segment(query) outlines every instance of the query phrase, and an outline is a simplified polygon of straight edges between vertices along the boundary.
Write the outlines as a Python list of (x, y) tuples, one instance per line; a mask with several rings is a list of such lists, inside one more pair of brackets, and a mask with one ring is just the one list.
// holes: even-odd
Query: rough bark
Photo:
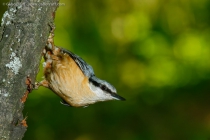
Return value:
[(4, 13), (0, 29), (0, 140), (11, 140), (22, 139), (27, 127), (21, 124), (21, 122), (24, 118), (23, 117), (22, 112), (24, 105), (21, 101), (21, 99), (24, 95), (27, 89), (25, 81), (28, 74), (34, 83), (39, 67), (41, 57), (41, 53), (46, 43), (49, 33), (51, 29), (49, 25), (53, 23), (54, 15), (58, 5), (58, 0), (11, 0), (7, 11)]

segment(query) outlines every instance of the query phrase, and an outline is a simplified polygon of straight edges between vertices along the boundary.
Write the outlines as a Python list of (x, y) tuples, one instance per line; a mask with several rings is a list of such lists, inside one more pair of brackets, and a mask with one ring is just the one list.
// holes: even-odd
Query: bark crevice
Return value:
[[(22, 111), (24, 107), (24, 103), (21, 103), (21, 99), (28, 88), (25, 84), (25, 80), (29, 74), (30, 77), (33, 83), (34, 82), (39, 69), (39, 65), (41, 58), (41, 53), (46, 43), (51, 28), (49, 24), (53, 23), (54, 17), (54, 13), (57, 9), (57, 5), (46, 6), (37, 4), (32, 6), (31, 3), (39, 2), (34, 0), (21, 0), (21, 2), (18, 0), (12, 0), (9, 2), (14, 4), (9, 6), (7, 11), (4, 13), (0, 29), (0, 140), (15, 140), (22, 139), (27, 128), (20, 124), (23, 119)], [(58, 3), (58, 0), (42, 0), (42, 2), (54, 3)], [(15, 3), (19, 3), (19, 5), (15, 5)], [(20, 6), (22, 2), (24, 5)]]

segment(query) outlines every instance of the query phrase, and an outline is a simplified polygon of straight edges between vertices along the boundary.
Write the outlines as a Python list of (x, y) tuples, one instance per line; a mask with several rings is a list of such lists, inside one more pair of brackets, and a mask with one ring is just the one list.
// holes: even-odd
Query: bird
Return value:
[(47, 44), (44, 50), (43, 49), (43, 54), (45, 62), (43, 63), (44, 71), (44, 80), (36, 83), (36, 87), (43, 86), (50, 89), (59, 96), (62, 100), (61, 102), (63, 105), (75, 107), (86, 107), (91, 104), (98, 102), (112, 100), (120, 100), (124, 101), (126, 99), (118, 95), (116, 90), (114, 86), (104, 80), (99, 79), (94, 73), (92, 66), (87, 63), (79, 56), (66, 49), (54, 45), (54, 41), (53, 39), (54, 35), (52, 31), (49, 37)]

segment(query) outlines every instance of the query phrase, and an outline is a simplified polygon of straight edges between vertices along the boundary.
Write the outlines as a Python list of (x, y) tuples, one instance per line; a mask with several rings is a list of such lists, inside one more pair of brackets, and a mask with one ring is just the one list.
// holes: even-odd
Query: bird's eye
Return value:
[(107, 89), (105, 85), (102, 85), (101, 88), (102, 90), (106, 90)]

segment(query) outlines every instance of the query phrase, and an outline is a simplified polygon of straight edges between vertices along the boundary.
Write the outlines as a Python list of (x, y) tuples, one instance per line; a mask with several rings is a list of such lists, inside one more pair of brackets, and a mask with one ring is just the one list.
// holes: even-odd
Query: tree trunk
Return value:
[(47, 41), (48, 36), (51, 29), (50, 25), (52, 25), (58, 4), (58, 0), (11, 0), (8, 10), (4, 13), (0, 29), (0, 140), (15, 140), (22, 139), (27, 127), (24, 123), (20, 123), (24, 120), (22, 112), (24, 105), (21, 100), (27, 90), (27, 86), (25, 82), (28, 75), (30, 77), (33, 84), (34, 82), (38, 71), (41, 58), (41, 53)]

